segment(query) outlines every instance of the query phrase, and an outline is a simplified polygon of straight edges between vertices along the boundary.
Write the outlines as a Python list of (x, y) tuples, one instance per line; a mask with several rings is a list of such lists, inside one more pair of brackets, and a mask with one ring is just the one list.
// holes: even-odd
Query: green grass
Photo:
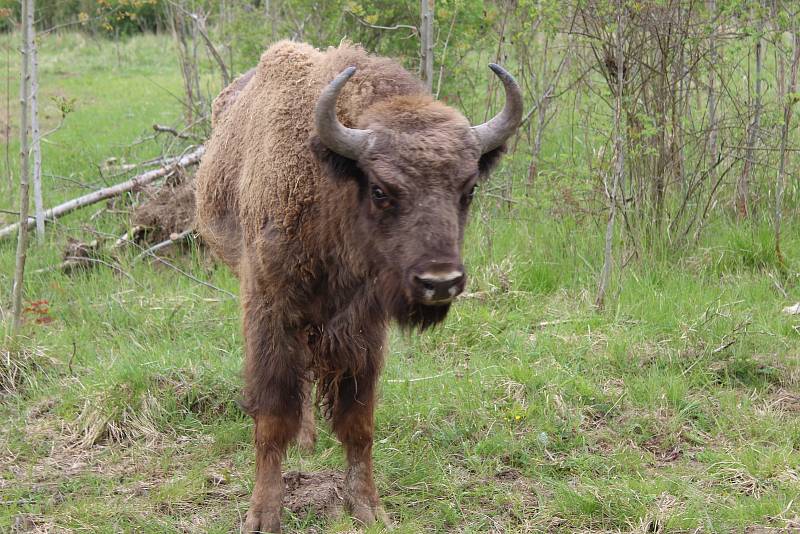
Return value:
[[(602, 227), (520, 201), (510, 212), (485, 195), (477, 202), (466, 244), (471, 296), (458, 302), (444, 325), (422, 336), (393, 333), (376, 416), (375, 466), (378, 488), (398, 532), (488, 532), (741, 531), (752, 525), (786, 526), (800, 511), (800, 339), (798, 319), (781, 314), (781, 308), (799, 300), (800, 224), (790, 219), (784, 233), (787, 268), (778, 269), (766, 221), (737, 226), (718, 218), (698, 246), (677, 257), (666, 254), (633, 261), (615, 275), (606, 310), (598, 313), (592, 305), (602, 253)], [(227, 532), (237, 528), (246, 510), (254, 470), (249, 421), (237, 408), (242, 345), (236, 300), (163, 266), (133, 261), (136, 250), (109, 257), (125, 274), (104, 267), (73, 275), (32, 272), (57, 263), (67, 237), (110, 243), (127, 229), (127, 216), (110, 210), (90, 219), (102, 205), (60, 219), (43, 245), (31, 244), (25, 301), (48, 300), (51, 323), (37, 324), (30, 313), (21, 345), (2, 349), (0, 384), (10, 392), (0, 398), (0, 532), (17, 524), (70, 531)], [(181, 111), (175, 97), (181, 86), (167, 37), (143, 36), (121, 44), (119, 57), (113, 45), (70, 34), (46, 39), (41, 52), (43, 94), (75, 98), (75, 110), (45, 146), (46, 204), (56, 203), (102, 183), (95, 166), (112, 156), (136, 162), (159, 153), (158, 143), (128, 146), (155, 122), (178, 123)], [(344, 461), (336, 439), (323, 424), (314, 455), (289, 450), (285, 470), (341, 469)], [(182, 269), (224, 290), (238, 293), (236, 278), (197, 249), (174, 260)], [(287, 514), (283, 520), (288, 531), (344, 532), (353, 528), (351, 520)], [(0, 287), (11, 289), (13, 242), (0, 243)], [(4, 196), (0, 208), (14, 210), (13, 195)], [(11, 291), (5, 290), (0, 303), (8, 310)], [(509, 160), (504, 172), (525, 166)]]

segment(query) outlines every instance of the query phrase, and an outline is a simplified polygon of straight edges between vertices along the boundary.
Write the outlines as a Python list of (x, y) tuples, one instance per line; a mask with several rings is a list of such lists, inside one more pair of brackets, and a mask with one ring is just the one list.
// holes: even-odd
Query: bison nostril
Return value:
[(453, 299), (461, 290), (464, 279), (464, 273), (460, 270), (454, 270), (446, 273), (436, 272), (425, 272), (414, 276), (413, 280), (417, 287), (424, 292), (424, 299), (434, 301), (448, 301)]

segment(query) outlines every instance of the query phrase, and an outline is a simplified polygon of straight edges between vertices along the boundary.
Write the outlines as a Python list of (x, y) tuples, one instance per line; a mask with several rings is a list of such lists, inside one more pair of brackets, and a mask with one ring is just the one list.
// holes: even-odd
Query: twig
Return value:
[(390, 379), (385, 381), (388, 383), (410, 383), (422, 381), (429, 380), (442, 377), (448, 375), (455, 373), (453, 370), (449, 370), (435, 375), (408, 379)]
[(217, 63), (220, 68), (222, 76), (223, 85), (227, 87), (231, 82), (229, 73), (226, 65), (223, 59), (210, 39), (205, 29), (205, 20), (200, 18), (197, 14), (193, 13), (189, 15), (196, 23), (198, 31), (205, 42), (209, 51)]
[(189, 229), (177, 234), (170, 235), (170, 238), (155, 245), (145, 250), (134, 258), (133, 261), (135, 263), (139, 261), (144, 257), (148, 255), (154, 255), (153, 253), (157, 251), (170, 246), (185, 239), (194, 233), (194, 229)]
[(153, 124), (152, 129), (157, 132), (164, 132), (169, 133), (178, 138), (187, 139), (189, 136), (184, 133), (178, 132), (175, 128), (167, 126), (157, 124)]
[(151, 252), (148, 254), (156, 260), (171, 268), (177, 272), (198, 283), (205, 286), (223, 293), (234, 299), (237, 299), (236, 295), (224, 289), (218, 287), (208, 282), (202, 280), (184, 271), (165, 259)]
[(99, 264), (104, 265), (114, 270), (127, 277), (139, 287), (143, 287), (132, 275), (124, 270), (118, 266), (97, 258), (77, 256), (67, 256), (65, 259), (65, 263), (70, 261), (76, 263), (74, 264), (79, 264), (85, 261), (88, 262), (98, 263)]
[[(165, 166), (172, 165), (180, 159), (180, 156), (164, 158), (163, 156), (158, 156), (160, 157), (137, 163), (126, 164), (124, 163), (116, 164), (116, 158), (109, 158), (103, 162), (103, 168), (107, 170), (113, 169), (116, 173), (107, 175), (108, 177), (113, 178), (121, 176), (139, 168), (150, 167), (154, 165)], [(84, 184), (78, 184), (84, 187), (89, 187)], [(57, 178), (66, 179), (63, 177), (59, 177)], [(189, 138), (187, 136), (182, 138)]]
[(711, 354), (716, 354), (728, 348), (737, 342), (739, 338), (737, 336), (741, 331), (746, 330), (747, 326), (749, 326), (751, 322), (748, 318), (740, 323), (731, 331), (730, 336), (731, 336), (730, 340), (722, 344), (713, 350)]
[(449, 42), (456, 19), (458, 12), (458, 8), (456, 3), (456, 5), (445, 42), (443, 47), (442, 56), (440, 62), (440, 67), (436, 90), (435, 97), (438, 100), (440, 93), (442, 82), (445, 64)]
[(142, 288), (144, 287), (131, 275), (120, 267), (118, 266), (100, 259), (96, 258), (81, 256), (68, 256), (59, 264), (35, 270), (32, 274), (41, 274), (56, 271), (62, 271), (65, 269), (70, 268), (81, 267), (84, 262), (96, 263), (99, 264), (104, 265), (116, 271), (130, 279), (133, 283)]
[[(449, 370), (438, 374), (429, 376), (405, 379), (389, 379), (385, 381), (388, 383), (411, 383), (435, 379), (443, 377), (448, 375), (455, 374), (455, 370)], [(490, 369), (497, 368), (497, 365), (491, 365), (486, 367), (473, 370), (468, 376), (473, 376), (481, 373), (485, 371)]]
[(68, 369), (71, 376), (75, 376), (74, 375), (72, 367), (72, 364), (77, 351), (77, 349), (75, 341), (73, 339), (72, 344), (73, 350), (71, 355), (68, 361)]
[[(235, 294), (199, 279), (188, 273), (187, 273), (165, 259), (154, 254), (151, 254), (154, 258), (177, 272), (200, 284), (224, 293), (235, 300), (238, 298)], [(81, 228), (97, 236), (118, 238), (116, 235), (90, 228)], [(132, 240), (125, 240), (134, 246), (144, 250), (144, 247)], [(76, 231), (76, 228), (63, 225), (59, 225), (63, 230)]]
[[(127, 192), (152, 182), (158, 179), (170, 176), (177, 170), (199, 163), (205, 149), (202, 144), (192, 152), (182, 157), (173, 165), (166, 166), (139, 175), (125, 182), (99, 190), (59, 205), (46, 211), (45, 218), (50, 221), (75, 210)], [(7, 237), (15, 232), (21, 223), (15, 223), (0, 229), (0, 239)], [(27, 217), (27, 228), (31, 228), (35, 223), (35, 218)]]
[(768, 277), (773, 281), (773, 283), (778, 290), (782, 295), (784, 298), (788, 298), (788, 295), (786, 291), (772, 273), (768, 273)]
[(40, 36), (45, 36), (67, 27), (79, 25), (84, 25), (90, 22), (98, 21), (106, 17), (110, 17), (119, 12), (124, 4), (120, 4), (107, 12), (85, 20), (80, 20), (80, 19), (67, 22), (53, 26), (40, 32)]
[(136, 225), (126, 232), (115, 241), (111, 248), (116, 249), (121, 247), (125, 244), (131, 242), (135, 242), (131, 240), (140, 232), (146, 228), (141, 225)]
[(401, 24), (397, 24), (393, 26), (388, 26), (374, 25), (367, 22), (362, 19), (355, 14), (351, 11), (346, 11), (346, 13), (354, 17), (356, 21), (365, 26), (374, 29), (389, 30), (389, 31), (401, 29), (407, 29), (411, 30), (411, 34), (407, 38), (415, 37), (419, 35), (419, 30), (416, 26)]
[(220, 68), (223, 80), (223, 86), (226, 87), (230, 84), (230, 77), (227, 66), (208, 35), (205, 28), (205, 17), (201, 18), (197, 13), (187, 11), (183, 6), (176, 2), (170, 0), (170, 4), (195, 22), (196, 29), (203, 39), (210, 53)]
[(576, 318), (566, 318), (568, 319), (563, 319), (547, 321), (542, 321), (534, 325), (534, 328), (542, 328), (562, 324), (574, 322), (580, 320)]

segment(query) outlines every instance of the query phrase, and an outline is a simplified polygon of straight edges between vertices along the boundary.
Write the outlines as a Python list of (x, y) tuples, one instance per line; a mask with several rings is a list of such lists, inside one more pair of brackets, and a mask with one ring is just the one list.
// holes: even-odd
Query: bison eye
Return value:
[(375, 206), (380, 209), (384, 210), (392, 207), (392, 201), (386, 193), (377, 185), (373, 185), (371, 189), (372, 199)]

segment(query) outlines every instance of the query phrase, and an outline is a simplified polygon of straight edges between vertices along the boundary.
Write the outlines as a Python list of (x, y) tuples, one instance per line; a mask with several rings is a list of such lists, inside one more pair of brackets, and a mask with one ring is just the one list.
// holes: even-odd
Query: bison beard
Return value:
[[(317, 385), (316, 402), (322, 407), (326, 417), (330, 417), (336, 399), (341, 397), (340, 385), (352, 380), (354, 376), (375, 376), (380, 372), (382, 361), (371, 361), (366, 347), (380, 347), (383, 343), (383, 328), (373, 331), (353, 331), (353, 322), (339, 317), (335, 317), (324, 327), (311, 327), (307, 333), (309, 346), (312, 356), (310, 367)], [(400, 274), (388, 270), (362, 288), (362, 292), (354, 297), (355, 305), (365, 316), (384, 317), (384, 324), (392, 318), (405, 331), (416, 329), (423, 331), (440, 323), (446, 318), (450, 305), (429, 306), (415, 302), (408, 298), (400, 283)]]
[(386, 295), (387, 301), (386, 308), (390, 317), (394, 319), (400, 327), (407, 331), (417, 328), (420, 332), (438, 324), (444, 320), (450, 308), (450, 304), (445, 304), (433, 306), (415, 302), (408, 298), (397, 283), (393, 283), (391, 289), (387, 288)]

